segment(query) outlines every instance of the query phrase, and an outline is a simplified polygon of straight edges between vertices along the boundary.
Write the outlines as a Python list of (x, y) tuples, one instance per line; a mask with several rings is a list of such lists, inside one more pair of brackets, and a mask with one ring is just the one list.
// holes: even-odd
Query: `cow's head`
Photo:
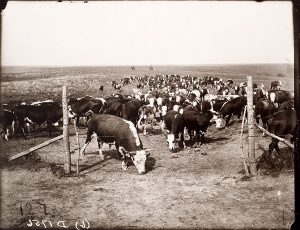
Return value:
[(168, 109), (166, 105), (163, 105), (161, 108), (162, 117), (163, 115), (164, 117), (167, 113)]
[(142, 149), (144, 150), (135, 151), (134, 154), (132, 152), (130, 155), (131, 158), (138, 171), (139, 174), (144, 174), (146, 170), (145, 167), (145, 165), (147, 157), (148, 155), (149, 157), (150, 153), (147, 153), (148, 149)]
[(219, 116), (215, 119), (216, 127), (217, 129), (221, 129), (225, 127), (225, 121), (221, 115), (217, 115)]
[(175, 135), (173, 134), (168, 134), (167, 136), (167, 140), (169, 148), (171, 151), (175, 151), (176, 147), (176, 142)]

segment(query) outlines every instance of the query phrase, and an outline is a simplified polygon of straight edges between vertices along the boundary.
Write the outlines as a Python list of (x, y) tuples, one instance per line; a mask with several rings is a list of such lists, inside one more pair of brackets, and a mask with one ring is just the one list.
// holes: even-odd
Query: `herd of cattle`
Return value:
[[(134, 76), (123, 78), (119, 82), (113, 81), (110, 86), (117, 91), (109, 97), (103, 98), (97, 98), (89, 96), (68, 99), (69, 118), (74, 118), (79, 126), (80, 118), (85, 117), (88, 125), (87, 140), (80, 154), (84, 154), (85, 148), (92, 138), (92, 134), (96, 133), (99, 147), (99, 154), (102, 158), (102, 143), (114, 143), (122, 161), (122, 167), (125, 171), (127, 167), (127, 160), (131, 158), (140, 173), (145, 173), (146, 151), (143, 147), (137, 131), (141, 131), (146, 136), (147, 132), (154, 131), (154, 125), (159, 124), (163, 133), (167, 136), (168, 147), (172, 152), (187, 146), (198, 147), (203, 143), (205, 134), (209, 126), (215, 123), (218, 129), (228, 127), (232, 115), (241, 116), (247, 103), (247, 83), (236, 84), (232, 79), (225, 82), (221, 79), (207, 76), (201, 78), (189, 76), (171, 75), (159, 75), (152, 76)], [(263, 127), (276, 135), (281, 136), (294, 133), (296, 122), (296, 114), (294, 108), (294, 96), (292, 92), (281, 89), (282, 81), (273, 81), (268, 91), (263, 84), (258, 85), (253, 82), (254, 96), (253, 94), (254, 112), (257, 124), (261, 118)], [(2, 137), (7, 140), (10, 135), (26, 137), (28, 133), (40, 128), (45, 123), (50, 137), (53, 126), (59, 125), (63, 115), (61, 104), (50, 100), (27, 104), (22, 102), (9, 110), (7, 105), (2, 105), (1, 113)], [(130, 84), (136, 84), (131, 95), (122, 94), (122, 87)], [(275, 148), (279, 154), (278, 140), (274, 138), (269, 146), (269, 157)], [(104, 86), (100, 86), (99, 90), (103, 92)], [(142, 93), (147, 89), (151, 89), (146, 93)]]

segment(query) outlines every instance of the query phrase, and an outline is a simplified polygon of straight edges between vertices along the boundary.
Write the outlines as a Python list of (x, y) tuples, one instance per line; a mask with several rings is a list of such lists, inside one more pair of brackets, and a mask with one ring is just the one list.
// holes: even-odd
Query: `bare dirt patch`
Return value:
[[(19, 164), (2, 169), (2, 194), (1, 201), (2, 207), (1, 222), (3, 227), (16, 226), (21, 227), (26, 226), (29, 218), (49, 219), (55, 222), (62, 218), (68, 226), (72, 226), (80, 219), (87, 219), (92, 227), (153, 228), (250, 228), (289, 228), (293, 220), (293, 172), (286, 168), (273, 177), (262, 174), (254, 180), (243, 181), (243, 167), (239, 145), (239, 123), (235, 122), (229, 129), (220, 130), (210, 127), (207, 134), (207, 143), (198, 149), (187, 149), (174, 153), (169, 152), (165, 138), (162, 134), (141, 136), (144, 146), (152, 149), (151, 154), (147, 162), (147, 173), (139, 176), (135, 168), (132, 164), (127, 171), (122, 171), (120, 162), (117, 158), (114, 148), (110, 149), (106, 145), (105, 158), (102, 162), (99, 158), (95, 138), (86, 150), (86, 158), (80, 160), (80, 175), (64, 176), (61, 171), (63, 164), (63, 145), (61, 141), (37, 151), (38, 156), (30, 160), (35, 164)], [(71, 136), (71, 151), (75, 152), (72, 157), (74, 171), (77, 151), (75, 136)], [(269, 141), (268, 137), (260, 140), (261, 148), (267, 149)], [(80, 129), (80, 141), (83, 145), (85, 129)], [(49, 213), (45, 215), (39, 202), (45, 204)], [(29, 202), (32, 207), (31, 214), (25, 204)], [(24, 207), (22, 216), (19, 208), (20, 204)]]

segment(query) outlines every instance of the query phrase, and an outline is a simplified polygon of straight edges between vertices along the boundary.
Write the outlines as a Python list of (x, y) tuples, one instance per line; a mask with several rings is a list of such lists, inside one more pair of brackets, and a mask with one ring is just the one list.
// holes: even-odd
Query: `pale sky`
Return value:
[(261, 63), (293, 63), (293, 33), (292, 6), (291, 2), (230, 2), (192, 1), (160, 2), (154, 1), (130, 2), (126, 1), (118, 2), (74, 2), (13, 2), (9, 1), (6, 8), (2, 14), (2, 65), (76, 66), (105, 65), (178, 65), (210, 64)]

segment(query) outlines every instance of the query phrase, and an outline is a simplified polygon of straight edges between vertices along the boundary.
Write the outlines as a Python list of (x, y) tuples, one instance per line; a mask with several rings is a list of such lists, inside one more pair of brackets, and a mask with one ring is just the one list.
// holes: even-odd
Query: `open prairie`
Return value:
[[(260, 164), (258, 177), (251, 179), (245, 179), (240, 139), (241, 120), (233, 118), (229, 128), (218, 130), (212, 125), (207, 132), (205, 142), (200, 148), (189, 148), (173, 153), (169, 151), (165, 137), (157, 125), (155, 133), (145, 136), (139, 133), (144, 146), (151, 149), (150, 155), (146, 163), (147, 173), (139, 176), (136, 169), (132, 164), (127, 171), (123, 171), (114, 148), (105, 147), (105, 160), (99, 160), (96, 139), (87, 148), (85, 158), (80, 158), (80, 174), (76, 175), (75, 170), (78, 148), (72, 125), (70, 125), (70, 145), (72, 156), (72, 175), (65, 175), (62, 169), (64, 160), (64, 149), (62, 140), (55, 142), (29, 155), (8, 163), (8, 157), (48, 140), (46, 132), (39, 134), (31, 134), (27, 140), (13, 139), (8, 142), (1, 140), (1, 217), (0, 222), (2, 228), (24, 228), (29, 226), (30, 220), (45, 220), (38, 228), (51, 228), (50, 223), (56, 228), (63, 225), (74, 228), (81, 220), (87, 220), (92, 228), (103, 228), (148, 229), (156, 228), (179, 229), (222, 228), (290, 228), (294, 218), (294, 187), (293, 152), (281, 143), (280, 146), (285, 163), (272, 170)], [(251, 75), (257, 84), (264, 83), (266, 89), (270, 89), (270, 81), (281, 80), (284, 89), (293, 91), (293, 65), (268, 65), (155, 66), (152, 72), (147, 66), (137, 66), (133, 72), (128, 66), (114, 67), (7, 67), (2, 69), (1, 90), (1, 102), (11, 107), (17, 103), (51, 99), (61, 102), (62, 86), (66, 84), (69, 97), (81, 97), (87, 95), (95, 97), (106, 97), (116, 92), (109, 82), (133, 75), (177, 74), (201, 77), (208, 76), (219, 77), (226, 81), (230, 79), (238, 83), (246, 81), (246, 76)], [(259, 163), (261, 154), (267, 151), (270, 141), (270, 137), (262, 137), (262, 132), (256, 131), (256, 156)], [(81, 147), (85, 141), (86, 127), (79, 128)], [(124, 87), (123, 93), (130, 94), (137, 85), (133, 83)], [(245, 132), (243, 144), (245, 154), (247, 151), (247, 132)], [(62, 134), (61, 127), (57, 129), (56, 135)], [(98, 90), (100, 85), (104, 86), (103, 93)]]

